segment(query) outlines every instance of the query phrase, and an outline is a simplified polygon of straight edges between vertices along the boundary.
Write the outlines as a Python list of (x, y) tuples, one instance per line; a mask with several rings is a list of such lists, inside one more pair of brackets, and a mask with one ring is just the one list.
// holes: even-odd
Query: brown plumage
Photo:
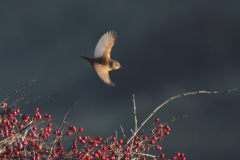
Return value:
[(96, 46), (94, 54), (94, 58), (92, 58), (86, 57), (81, 55), (81, 57), (89, 63), (96, 71), (98, 75), (106, 84), (110, 85), (115, 86), (113, 82), (110, 79), (109, 75), (109, 71), (114, 70), (121, 68), (121, 67), (120, 63), (111, 59), (110, 60), (110, 56), (111, 50), (117, 37), (116, 34), (116, 32), (111, 31), (106, 33), (100, 38), (100, 39)]

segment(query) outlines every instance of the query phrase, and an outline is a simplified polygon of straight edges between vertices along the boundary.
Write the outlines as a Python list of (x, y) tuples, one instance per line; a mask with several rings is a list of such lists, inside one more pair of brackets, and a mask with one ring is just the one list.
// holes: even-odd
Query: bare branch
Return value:
[(131, 139), (135, 138), (134, 137), (143, 126), (153, 115), (154, 113), (155, 115), (155, 112), (170, 101), (174, 99), (189, 95), (202, 94), (209, 94), (224, 93), (228, 93), (232, 91), (238, 90), (238, 88), (235, 88), (235, 89), (224, 91), (202, 91), (190, 92), (179, 95), (172, 97), (163, 103), (154, 110), (148, 117), (141, 125), (137, 130), (128, 141), (127, 143), (131, 141)]
[(37, 81), (35, 79), (22, 86), (9, 95), (9, 96), (2, 101), (1, 104), (3, 103), (8, 99), (14, 94), (18, 92), (18, 91), (31, 84), (31, 83)]
[(137, 130), (137, 116), (136, 111), (135, 98), (134, 94), (133, 93), (133, 98), (134, 110), (135, 124), (135, 133)]
[(123, 127), (120, 125), (122, 131), (125, 141), (127, 140), (125, 135), (124, 132)]
[[(77, 107), (75, 106), (79, 103), (77, 101), (74, 105), (74, 106), (71, 107), (68, 111), (64, 117), (62, 122), (58, 129), (60, 132), (60, 129), (63, 125), (65, 122), (65, 120), (70, 111), (75, 107)], [(50, 152), (51, 154), (54, 146), (54, 145), (58, 139), (58, 135), (57, 134), (52, 142), (52, 144), (50, 148)], [(49, 153), (48, 159), (51, 155)]]
[(32, 101), (28, 101), (17, 107), (18, 108), (19, 108), (31, 102), (33, 102), (39, 99), (46, 97), (58, 96), (62, 94), (53, 94), (51, 95), (41, 96), (31, 100)]

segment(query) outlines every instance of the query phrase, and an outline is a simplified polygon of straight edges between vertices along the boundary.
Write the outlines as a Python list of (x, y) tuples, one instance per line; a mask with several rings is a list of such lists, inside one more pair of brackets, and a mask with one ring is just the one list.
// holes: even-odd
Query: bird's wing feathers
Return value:
[(110, 85), (115, 86), (113, 82), (112, 83), (109, 76), (109, 72), (105, 69), (103, 68), (101, 64), (95, 63), (94, 62), (94, 67), (96, 71), (99, 76), (106, 84)]
[(110, 59), (110, 53), (115, 41), (117, 37), (116, 32), (112, 31), (105, 33), (100, 39), (96, 46), (94, 54), (95, 59), (96, 58), (98, 58), (104, 55), (105, 53)]

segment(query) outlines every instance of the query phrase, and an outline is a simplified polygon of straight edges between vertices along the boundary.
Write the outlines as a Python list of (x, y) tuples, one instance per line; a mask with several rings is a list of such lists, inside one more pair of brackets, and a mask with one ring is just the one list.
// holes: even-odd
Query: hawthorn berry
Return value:
[(162, 149), (160, 146), (156, 146), (155, 149), (159, 151)]
[(121, 139), (119, 139), (118, 143), (121, 144), (123, 143), (123, 140)]
[(27, 140), (25, 140), (21, 143), (24, 145), (27, 145), (28, 144)]
[(178, 151), (176, 154), (176, 157), (180, 157), (180, 153)]
[(155, 118), (154, 121), (157, 122), (159, 121), (159, 118)]
[(164, 154), (162, 152), (160, 155), (160, 158), (164, 158)]
[(68, 130), (66, 133), (67, 136), (70, 136), (71, 134), (70, 130), (69, 132)]
[(84, 129), (80, 127), (78, 130), (80, 132), (84, 131), (82, 130)]
[(2, 103), (1, 105), (5, 107), (7, 106), (7, 103)]
[(116, 137), (112, 137), (112, 141), (116, 141)]
[(20, 111), (20, 109), (16, 109), (16, 113), (19, 113)]

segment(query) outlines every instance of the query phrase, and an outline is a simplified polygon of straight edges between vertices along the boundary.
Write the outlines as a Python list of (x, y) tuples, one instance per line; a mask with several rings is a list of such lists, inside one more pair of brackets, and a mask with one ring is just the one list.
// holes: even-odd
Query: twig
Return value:
[(135, 98), (134, 94), (133, 93), (133, 98), (134, 110), (135, 124), (135, 133), (137, 130), (137, 116), (136, 111)]
[(115, 137), (117, 140), (117, 131), (115, 129), (116, 137)]
[(127, 143), (133, 139), (134, 137), (143, 126), (153, 115), (154, 113), (155, 115), (155, 112), (170, 101), (174, 99), (189, 95), (202, 94), (209, 94), (224, 93), (228, 93), (232, 91), (238, 90), (238, 88), (235, 88), (235, 89), (224, 91), (204, 91), (190, 92), (179, 95), (172, 97), (163, 103), (154, 110), (148, 117), (141, 125), (137, 130), (128, 141)]
[(8, 99), (14, 94), (18, 92), (18, 91), (31, 84), (31, 83), (37, 81), (35, 79), (22, 86), (9, 95), (9, 96), (2, 101), (1, 104), (3, 103)]
[(124, 132), (123, 127), (120, 125), (122, 131), (125, 141), (127, 140), (125, 135)]
[(31, 100), (32, 101), (28, 101), (17, 107), (18, 108), (19, 108), (31, 102), (33, 102), (37, 100), (45, 97), (49, 97), (61, 95), (62, 94), (53, 94), (51, 95), (41, 96)]
[[(58, 129), (60, 132), (60, 129), (63, 125), (65, 122), (65, 120), (70, 111), (79, 103), (77, 101), (74, 105), (74, 106), (71, 107), (68, 111), (64, 117), (62, 122)], [(58, 135), (57, 134), (52, 142), (52, 144), (50, 148), (50, 152), (48, 153), (52, 153), (52, 152), (54, 145), (58, 139)], [(51, 154), (49, 154), (48, 158), (50, 158)]]

